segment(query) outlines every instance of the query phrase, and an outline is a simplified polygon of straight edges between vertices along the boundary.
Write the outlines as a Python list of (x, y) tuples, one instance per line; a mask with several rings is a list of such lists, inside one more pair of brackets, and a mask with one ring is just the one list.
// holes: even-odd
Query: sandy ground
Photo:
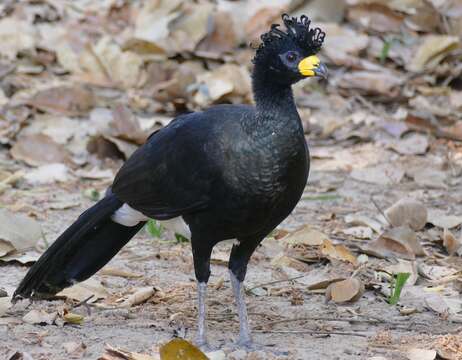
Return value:
[[(425, 343), (435, 335), (457, 333), (461, 327), (460, 323), (450, 322), (429, 311), (402, 316), (398, 307), (389, 306), (379, 293), (369, 289), (358, 302), (347, 305), (326, 304), (323, 294), (307, 291), (302, 279), (281, 282), (264, 286), (265, 291), (250, 294), (247, 299), (251, 325), (256, 343), (262, 346), (262, 351), (245, 355), (234, 351), (232, 344), (238, 333), (238, 323), (225, 265), (213, 264), (209, 289), (209, 336), (212, 345), (225, 350), (229, 358), (265, 359), (269, 358), (294, 359), (367, 359), (374, 356), (383, 356), (387, 359), (405, 359), (405, 350), (413, 344)], [(152, 352), (153, 348), (178, 334), (193, 340), (196, 330), (195, 283), (189, 244), (178, 244), (164, 240), (172, 237), (166, 233), (163, 240), (153, 239), (143, 229), (107, 266), (144, 275), (136, 279), (98, 275), (94, 276), (112, 293), (122, 293), (128, 289), (152, 285), (161, 291), (147, 303), (127, 309), (107, 309), (78, 307), (73, 311), (86, 316), (83, 325), (48, 326), (28, 325), (21, 321), (22, 316), (31, 309), (54, 311), (63, 305), (63, 301), (37, 301), (30, 305), (26, 300), (15, 305), (6, 318), (0, 318), (0, 358), (7, 358), (16, 351), (23, 351), (32, 355), (34, 359), (65, 359), (69, 358), (62, 344), (68, 342), (82, 342), (87, 348), (80, 356), (85, 359), (96, 359), (103, 354), (105, 344), (138, 352)], [(306, 223), (314, 224), (335, 239), (336, 228), (341, 227), (343, 215), (359, 211), (378, 212), (370, 200), (372, 193), (377, 202), (385, 206), (413, 191), (410, 181), (391, 187), (383, 187), (351, 180), (344, 171), (316, 170), (327, 166), (322, 160), (314, 160), (312, 173), (303, 200), (281, 228), (290, 229)], [(103, 189), (106, 183), (80, 182), (74, 186), (46, 187), (34, 189), (32, 197), (24, 198), (19, 190), (10, 192), (3, 200), (8, 203), (21, 202), (36, 212), (48, 240), (55, 238), (91, 202), (79, 194), (91, 185)], [(273, 281), (292, 277), (272, 265), (271, 261), (280, 250), (273, 240), (265, 240), (252, 259), (246, 281), (247, 288)], [(17, 264), (2, 264), (1, 287), (14, 288), (28, 268)], [(460, 195), (461, 189), (455, 186), (446, 190), (427, 192), (422, 190), (421, 199), (427, 204), (444, 203), (456, 194)], [(51, 210), (45, 205), (54, 199), (65, 199), (71, 195), (78, 197), (81, 205), (65, 210)], [(306, 274), (312, 274), (333, 264), (319, 262), (307, 266)], [(320, 193), (331, 185), (335, 187), (335, 196), (316, 200)], [(219, 254), (229, 250), (229, 244), (218, 245)], [(358, 146), (357, 152), (368, 151)], [(344, 238), (345, 244), (355, 243)], [(460, 204), (454, 204), (457, 210), (461, 210)]]

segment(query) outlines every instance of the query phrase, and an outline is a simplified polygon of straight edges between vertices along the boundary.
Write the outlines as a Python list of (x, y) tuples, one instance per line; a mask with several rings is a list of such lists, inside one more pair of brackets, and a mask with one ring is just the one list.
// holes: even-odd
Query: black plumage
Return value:
[[(262, 42), (256, 53), (252, 78), (255, 106), (239, 105), (218, 105), (202, 111), (179, 116), (166, 127), (152, 135), (126, 162), (117, 174), (109, 195), (84, 213), (58, 239), (29, 271), (15, 292), (15, 297), (47, 296), (75, 282), (86, 279), (107, 263), (142, 226), (146, 218), (165, 220), (181, 217), (189, 227), (196, 275), (199, 285), (199, 345), (205, 344), (205, 289), (210, 273), (210, 257), (213, 246), (222, 240), (237, 239), (230, 256), (229, 267), (241, 323), (240, 342), (247, 345), (250, 341), (242, 285), (250, 257), (262, 239), (290, 214), (302, 195), (309, 173), (309, 156), (301, 122), (293, 99), (291, 85), (308, 76), (326, 76), (326, 69), (314, 54), (320, 49), (325, 35), (319, 28), (310, 28), (310, 21), (304, 16), (298, 19), (283, 15), (283, 21), (287, 30), (283, 31), (276, 26), (262, 36)], [(140, 214), (134, 225), (118, 223), (113, 216), (124, 204), (128, 204), (131, 217)]]

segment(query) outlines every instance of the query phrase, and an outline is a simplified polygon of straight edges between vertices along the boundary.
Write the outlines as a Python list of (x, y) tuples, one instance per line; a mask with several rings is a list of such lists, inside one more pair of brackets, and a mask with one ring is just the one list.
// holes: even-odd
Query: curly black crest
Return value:
[(310, 28), (311, 22), (307, 16), (303, 15), (298, 19), (295, 17), (291, 17), (287, 14), (283, 14), (282, 19), (287, 31), (287, 33), (279, 29), (280, 24), (272, 24), (271, 28), (268, 32), (261, 35), (262, 42), (257, 49), (255, 57), (252, 62), (254, 62), (262, 52), (276, 48), (280, 43), (286, 40), (289, 40), (293, 42), (302, 49), (305, 49), (314, 54), (320, 50), (326, 34), (318, 27), (314, 28)]

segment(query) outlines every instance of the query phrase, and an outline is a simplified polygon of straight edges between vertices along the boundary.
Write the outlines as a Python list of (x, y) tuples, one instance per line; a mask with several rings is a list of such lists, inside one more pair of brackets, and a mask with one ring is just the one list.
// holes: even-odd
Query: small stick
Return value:
[(257, 333), (266, 333), (287, 334), (301, 334), (322, 335), (338, 335), (351, 336), (364, 337), (368, 337), (369, 335), (363, 333), (349, 332), (335, 332), (321, 331), (307, 330), (293, 331), (289, 330), (285, 331), (275, 331), (255, 330), (252, 332)]
[(90, 304), (88, 304), (88, 301), (92, 299), (95, 295), (93, 294), (91, 295), (85, 299), (81, 301), (71, 308), (72, 310), (78, 307), (83, 305), (87, 311), (89, 317), (91, 315), (91, 311)]
[(371, 201), (377, 209), (382, 215), (388, 223), (391, 227), (392, 225), (388, 218), (384, 212), (376, 202), (372, 194), (370, 198), (371, 200)]
[(292, 278), (281, 280), (277, 280), (265, 283), (260, 284), (253, 287), (249, 289), (245, 289), (247, 294), (253, 290), (264, 286), (271, 285), (279, 283), (292, 281), (303, 277), (307, 276), (307, 274), (303, 275), (300, 275)]

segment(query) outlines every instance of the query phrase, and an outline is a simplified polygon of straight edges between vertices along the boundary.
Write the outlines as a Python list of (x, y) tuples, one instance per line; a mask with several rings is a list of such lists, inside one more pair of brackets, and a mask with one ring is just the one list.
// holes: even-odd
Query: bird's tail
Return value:
[(104, 266), (144, 225), (143, 221), (132, 227), (125, 226), (111, 221), (111, 215), (124, 204), (111, 193), (108, 195), (83, 213), (79, 217), (45, 252), (30, 269), (14, 293), (13, 299), (34, 297), (39, 298), (50, 297), (63, 289), (73, 284), (87, 279)]

